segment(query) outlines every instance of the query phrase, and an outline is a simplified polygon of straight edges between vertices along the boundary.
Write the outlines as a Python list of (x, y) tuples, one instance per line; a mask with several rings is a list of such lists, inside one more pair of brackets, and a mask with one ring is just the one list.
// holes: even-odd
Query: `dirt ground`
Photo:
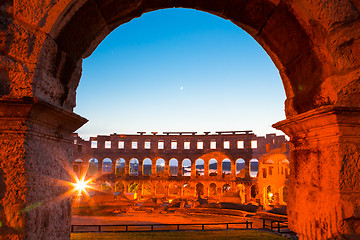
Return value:
[(175, 213), (150, 213), (146, 212), (132, 211), (133, 212), (121, 213), (116, 216), (76, 216), (76, 215), (72, 217), (72, 225), (110, 225), (133, 224), (173, 224), (196, 223), (215, 223), (224, 222), (222, 223), (231, 222), (243, 222), (247, 220), (253, 222), (253, 228), (262, 228), (262, 223), (260, 219), (247, 218), (236, 216), (223, 215), (211, 214), (197, 214)]

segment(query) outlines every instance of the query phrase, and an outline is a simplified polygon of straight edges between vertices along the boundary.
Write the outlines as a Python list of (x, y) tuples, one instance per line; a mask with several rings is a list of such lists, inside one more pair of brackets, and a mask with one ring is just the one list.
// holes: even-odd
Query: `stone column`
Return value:
[(70, 235), (71, 205), (70, 195), (64, 195), (70, 188), (63, 182), (72, 180), (69, 173), (71, 172), (73, 156), (72, 149), (72, 132), (82, 126), (87, 120), (75, 114), (40, 101), (36, 98), (24, 98), (9, 99), (1, 98), (0, 103), (0, 144), (1, 148), (0, 155), (0, 206), (1, 236), (7, 239), (69, 239)]
[(130, 160), (128, 159), (124, 159), (125, 161), (125, 172), (124, 170), (125, 176), (129, 176), (130, 166)]
[(165, 172), (165, 176), (170, 176), (171, 175), (170, 172), (170, 168), (169, 164), (170, 160), (165, 160), (164, 158), (165, 162), (165, 166), (164, 170)]
[(235, 178), (236, 176), (236, 160), (231, 160), (231, 178)]
[(138, 172), (138, 176), (142, 176), (143, 174), (143, 160), (137, 160), (139, 161)]
[(245, 163), (245, 179), (250, 179), (250, 160), (252, 159), (246, 158), (244, 159)]
[(191, 161), (191, 178), (196, 178), (196, 166), (195, 161)]
[(298, 233), (301, 239), (360, 239), (360, 123), (360, 108), (324, 106), (296, 116), (273, 125), (274, 127), (283, 131), (290, 137), (290, 177), (288, 203), (289, 226), (294, 231)]
[(221, 159), (217, 159), (217, 176), (220, 177), (222, 176), (222, 160)]
[(209, 159), (204, 159), (204, 177), (208, 177), (209, 175)]
[(180, 163), (178, 163), (178, 176), (182, 176), (182, 164)]
[(156, 160), (152, 160), (151, 171), (151, 175), (152, 177), (156, 177), (157, 173), (156, 172)]

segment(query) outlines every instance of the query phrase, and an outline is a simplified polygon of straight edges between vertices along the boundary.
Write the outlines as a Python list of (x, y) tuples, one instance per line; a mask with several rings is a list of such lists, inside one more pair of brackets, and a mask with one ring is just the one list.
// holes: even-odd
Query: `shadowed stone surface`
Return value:
[[(103, 0), (44, 0), (5, 0), (0, 3), (0, 98), (16, 101), (25, 97), (36, 97), (40, 102), (49, 104), (59, 110), (72, 111), (75, 105), (77, 87), (81, 74), (82, 59), (90, 55), (99, 43), (116, 27), (146, 12), (164, 8), (185, 7), (209, 12), (232, 21), (253, 36), (272, 58), (281, 75), (287, 97), (285, 109), (289, 123), (276, 125), (289, 135), (293, 144), (291, 172), (295, 175), (289, 201), (292, 205), (290, 215), (291, 226), (304, 239), (350, 239), (359, 234), (358, 197), (359, 188), (357, 170), (358, 138), (359, 132), (357, 114), (360, 103), (360, 43), (359, 0), (326, 1), (320, 0), (237, 0), (135, 0)], [(34, 203), (29, 187), (40, 178), (31, 171), (30, 162), (46, 162), (50, 152), (58, 151), (62, 157), (67, 158), (72, 143), (60, 140), (71, 135), (63, 132), (66, 126), (59, 124), (57, 128), (46, 129), (47, 124), (39, 126), (35, 115), (24, 114), (22, 118), (16, 118), (17, 106), (1, 100), (1, 168), (4, 172), (0, 213), (7, 222), (1, 230), (1, 235), (16, 238), (38, 239), (52, 231), (57, 223), (49, 221), (49, 226), (40, 226), (48, 218), (47, 211), (58, 209), (58, 204), (38, 212), (40, 222), (33, 222), (31, 212), (20, 216), (14, 214), (27, 203)], [(348, 110), (329, 114), (335, 117), (312, 115), (316, 111), (321, 111), (326, 106)], [(46, 176), (64, 177), (61, 172), (50, 174), (53, 160), (40, 171)], [(58, 192), (55, 187), (38, 192), (45, 197)], [(52, 138), (41, 137), (32, 133), (52, 132)], [(68, 113), (62, 112), (53, 121), (58, 121)], [(315, 124), (299, 123), (305, 118)], [(73, 131), (82, 124), (78, 123), (67, 131)], [(64, 223), (70, 220), (63, 214)], [(309, 167), (315, 165), (316, 171)]]

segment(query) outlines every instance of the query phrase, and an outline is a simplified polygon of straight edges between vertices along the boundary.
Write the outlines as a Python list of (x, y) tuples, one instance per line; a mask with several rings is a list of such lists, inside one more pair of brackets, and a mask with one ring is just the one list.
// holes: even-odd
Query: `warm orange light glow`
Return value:
[(75, 190), (77, 190), (79, 193), (83, 191), (86, 191), (87, 186), (88, 187), (86, 183), (85, 182), (80, 180), (80, 181), (74, 184)]
[(88, 194), (87, 189), (89, 189), (92, 187), (88, 185), (92, 180), (92, 178), (86, 180), (85, 182), (84, 177), (83, 175), (81, 179), (78, 179), (76, 176), (74, 177), (75, 183), (70, 183), (72, 184), (74, 188), (73, 191), (77, 191), (79, 196), (80, 195), (83, 193), (87, 196)]

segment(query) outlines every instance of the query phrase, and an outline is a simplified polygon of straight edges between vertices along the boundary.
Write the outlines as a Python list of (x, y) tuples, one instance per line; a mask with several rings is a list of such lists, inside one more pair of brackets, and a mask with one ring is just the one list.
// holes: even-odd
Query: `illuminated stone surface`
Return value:
[[(247, 203), (251, 201), (255, 203), (258, 196), (251, 196), (251, 187), (257, 187), (256, 171), (252, 171), (255, 176), (251, 176), (251, 160), (258, 162), (258, 159), (271, 149), (284, 147), (282, 157), (287, 155), (285, 135), (268, 134), (264, 137), (259, 137), (250, 131), (227, 131), (222, 132), (198, 134), (194, 132), (166, 132), (162, 134), (147, 134), (143, 132), (136, 134), (112, 134), (108, 136), (102, 135), (91, 137), (89, 141), (81, 139), (78, 135), (74, 134), (74, 165), (76, 174), (80, 177), (84, 175), (86, 170), (88, 177), (100, 174), (96, 182), (99, 188), (102, 183), (107, 182), (115, 192), (119, 192), (116, 187), (119, 183), (128, 193), (130, 185), (134, 183), (138, 184), (137, 197), (166, 197), (170, 198), (185, 197), (196, 198), (199, 194), (197, 187), (202, 188), (200, 197), (226, 201), (219, 198), (229, 195), (236, 195), (237, 203)], [(138, 171), (132, 175), (130, 161), (135, 158), (138, 162)], [(158, 159), (162, 159), (164, 163), (164, 171), (158, 173), (156, 165)], [(196, 172), (196, 166), (197, 160), (202, 160), (203, 174)], [(186, 168), (186, 174), (183, 173), (183, 162), (186, 158), (191, 166)], [(171, 160), (177, 160), (176, 170), (171, 171)], [(165, 189), (161, 194), (156, 191), (159, 185), (166, 185)], [(96, 159), (97, 164), (90, 168), (91, 159)], [(151, 174), (149, 174), (150, 166), (144, 164), (146, 158), (151, 165)], [(173, 192), (168, 188), (173, 185), (179, 186)], [(190, 191), (184, 192), (186, 184), (189, 184)], [(124, 162), (121, 168), (117, 163), (120, 159)], [(163, 148), (159, 149), (159, 142), (164, 143)], [(185, 148), (185, 142), (189, 142), (188, 149)], [(214, 165), (210, 168), (212, 162), (216, 163), (216, 170)], [(284, 186), (284, 180), (278, 184)], [(226, 191), (225, 186), (229, 186), (231, 188)], [(198, 142), (202, 143), (199, 150)], [(240, 161), (244, 163), (237, 166)], [(215, 186), (214, 191), (210, 186)], [(135, 142), (136, 148), (132, 148)], [(224, 144), (228, 142), (228, 147)], [(108, 160), (108, 164), (103, 163)], [(211, 143), (214, 143), (212, 149)], [(150, 190), (146, 191), (148, 186)], [(96, 174), (92, 171), (96, 170)]]
[[(358, 141), (359, 133), (356, 107), (360, 107), (360, 90), (359, 86), (360, 72), (360, 43), (359, 0), (326, 1), (320, 0), (285, 1), (275, 0), (132, 0), (88, 0), (70, 1), (5, 0), (0, 3), (0, 52), (0, 96), (17, 99), (25, 97), (35, 97), (58, 108), (71, 111), (75, 105), (76, 89), (80, 78), (82, 58), (89, 56), (96, 47), (114, 28), (146, 12), (164, 8), (185, 7), (206, 11), (232, 21), (253, 36), (268, 53), (280, 71), (287, 97), (285, 110), (290, 122), (278, 124), (291, 138), (293, 146), (291, 171), (295, 173), (289, 200), (293, 207), (289, 215), (293, 230), (299, 233), (302, 239), (351, 238), (360, 235), (359, 212)], [(36, 140), (25, 123), (29, 117), (19, 120), (1, 112), (2, 127), (13, 129), (2, 133), (1, 148), (1, 209), (21, 209), (27, 197), (31, 203), (32, 195), (26, 193), (31, 185), (39, 179), (24, 177), (32, 173), (26, 164), (32, 161), (45, 161), (50, 154), (56, 154), (57, 150), (65, 154), (71, 147), (70, 142), (56, 145), (65, 126), (49, 130), (56, 134), (54, 140)], [(24, 217), (7, 219), (3, 226), (19, 226), (19, 235), (6, 227), (2, 228), (1, 234), (17, 238), (38, 239), (61, 222), (51, 223), (45, 226)], [(326, 107), (347, 107), (346, 114), (341, 110), (340, 115), (334, 113), (332, 119), (312, 115), (312, 110), (321, 112)], [(15, 113), (15, 107), (2, 101), (2, 109)], [(53, 172), (52, 166), (44, 164), (44, 171)], [(53, 195), (53, 191), (47, 188), (44, 194)], [(70, 220), (64, 215), (64, 225)], [(308, 120), (301, 123), (296, 123), (302, 119)], [(312, 120), (312, 125), (304, 123)], [(327, 136), (326, 131), (334, 131)]]

